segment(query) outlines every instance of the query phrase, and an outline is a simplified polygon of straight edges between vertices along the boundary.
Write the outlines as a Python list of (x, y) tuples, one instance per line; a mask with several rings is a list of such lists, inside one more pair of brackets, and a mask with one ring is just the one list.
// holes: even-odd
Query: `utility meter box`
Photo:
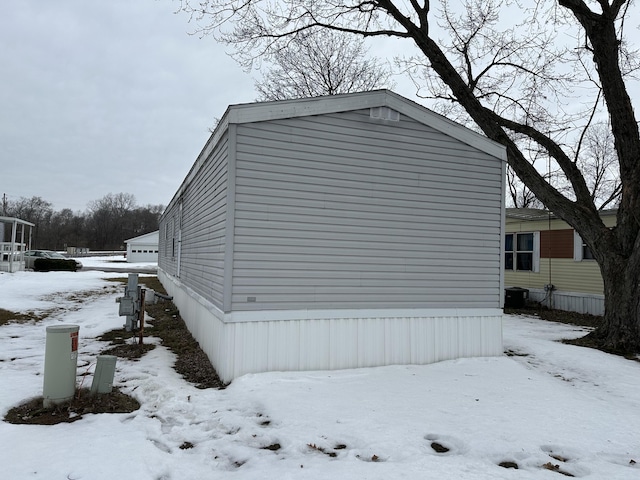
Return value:
[(119, 297), (115, 299), (119, 304), (119, 316), (127, 316), (135, 314), (135, 302), (133, 298), (127, 296), (123, 297)]
[(78, 349), (78, 339), (79, 325), (52, 325), (46, 327), (45, 356), (43, 393), (43, 404), (45, 408), (71, 400), (75, 393)]
[(127, 331), (132, 331), (137, 329), (138, 317), (139, 311), (143, 308), (141, 299), (141, 289), (138, 285), (138, 274), (129, 274), (127, 286), (125, 288), (125, 296), (116, 298), (116, 302), (119, 303), (119, 316), (126, 316), (126, 322), (124, 326)]

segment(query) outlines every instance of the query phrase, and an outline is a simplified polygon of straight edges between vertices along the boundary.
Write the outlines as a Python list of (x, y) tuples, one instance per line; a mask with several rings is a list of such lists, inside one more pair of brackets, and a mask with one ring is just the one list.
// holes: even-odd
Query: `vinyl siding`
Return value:
[[(506, 233), (515, 232), (545, 231), (548, 230), (564, 230), (572, 227), (562, 220), (556, 218), (552, 218), (550, 223), (548, 220), (537, 220), (529, 221), (510, 218), (506, 218)], [(616, 220), (616, 215), (607, 215), (602, 217), (602, 221), (607, 227), (611, 227), (615, 226)]]
[[(163, 252), (170, 250), (161, 248), (162, 259), (159, 266), (168, 274), (178, 277), (183, 284), (209, 300), (219, 308), (223, 306), (223, 285), (226, 224), (228, 161), (228, 135), (225, 135), (202, 165), (198, 173), (184, 189), (181, 197), (175, 200), (171, 206), (171, 210), (164, 214), (163, 221), (171, 223), (171, 218), (179, 216), (179, 205), (182, 200), (182, 216), (181, 220), (182, 232), (181, 243), (180, 272), (177, 271), (177, 255), (172, 258)], [(181, 222), (174, 221), (173, 237), (177, 238), (177, 229)]]
[(159, 250), (158, 259), (158, 267), (171, 275), (176, 275), (176, 260), (172, 256), (171, 248), (174, 234), (173, 223), (173, 216), (177, 210), (175, 205), (169, 205), (163, 214), (159, 222), (159, 239), (158, 246)]
[(572, 259), (540, 259), (540, 272), (505, 271), (505, 286), (517, 286), (525, 288), (537, 288), (542, 289), (547, 284), (552, 283), (558, 291), (591, 293), (598, 294), (603, 294), (603, 282), (597, 262), (593, 260), (585, 260), (578, 263)]
[[(572, 258), (543, 258), (547, 255), (541, 246), (540, 272), (505, 271), (505, 285), (536, 289), (543, 289), (546, 284), (552, 283), (558, 291), (593, 294), (603, 294), (603, 283), (598, 264), (595, 260), (588, 260), (576, 261)], [(507, 219), (506, 226), (506, 232), (525, 232), (546, 231), (550, 229), (554, 231), (562, 231), (571, 227), (562, 220), (553, 218), (550, 222), (546, 220), (526, 221)], [(603, 216), (603, 222), (610, 227), (615, 226), (615, 215)]]
[(238, 125), (237, 134), (234, 249), (233, 254), (232, 311), (343, 308), (498, 307), (499, 303), (502, 162), (402, 115), (400, 122), (371, 120), (369, 110)]

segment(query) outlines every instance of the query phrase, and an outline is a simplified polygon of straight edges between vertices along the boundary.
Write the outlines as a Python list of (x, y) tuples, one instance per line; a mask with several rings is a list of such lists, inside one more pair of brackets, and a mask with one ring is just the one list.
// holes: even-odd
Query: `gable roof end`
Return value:
[(187, 175), (169, 203), (170, 206), (176, 197), (180, 196), (186, 184), (190, 182), (231, 125), (298, 117), (336, 113), (378, 107), (388, 107), (459, 141), (477, 149), (506, 163), (506, 148), (500, 144), (420, 105), (404, 97), (389, 90), (384, 89), (365, 92), (287, 100), (230, 105), (202, 149)]
[(336, 113), (361, 109), (379, 107), (388, 107), (477, 149), (506, 162), (506, 151), (505, 147), (495, 142), (412, 101), (389, 90), (374, 90), (374, 91), (328, 96), (246, 104), (230, 105), (222, 119), (219, 126), (226, 130), (229, 124), (239, 124), (298, 117)]

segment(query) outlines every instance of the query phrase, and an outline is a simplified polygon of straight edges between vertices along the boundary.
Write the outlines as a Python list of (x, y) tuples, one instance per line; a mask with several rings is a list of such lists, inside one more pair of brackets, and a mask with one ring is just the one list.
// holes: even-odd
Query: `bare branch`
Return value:
[(363, 40), (330, 30), (325, 30), (297, 36), (285, 48), (272, 53), (265, 60), (273, 65), (256, 84), (261, 100), (276, 100), (338, 94), (370, 90), (392, 86), (390, 80), (391, 72), (375, 59), (367, 59)]

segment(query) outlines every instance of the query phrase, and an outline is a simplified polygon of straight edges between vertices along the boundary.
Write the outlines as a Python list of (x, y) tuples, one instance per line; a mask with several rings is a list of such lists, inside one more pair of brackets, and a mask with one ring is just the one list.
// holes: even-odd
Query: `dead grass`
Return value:
[[(594, 315), (558, 310), (549, 309), (544, 307), (525, 307), (527, 308), (516, 309), (504, 308), (504, 314), (520, 314), (538, 317), (544, 320), (568, 324), (595, 329), (602, 323), (604, 317)], [(602, 342), (599, 341), (590, 334), (586, 334), (585, 336), (573, 339), (563, 339), (562, 343), (589, 348), (597, 349), (606, 353), (617, 355), (633, 361), (640, 362), (640, 357), (636, 354), (623, 351), (617, 351), (603, 347)]]
[(163, 345), (170, 349), (177, 357), (174, 367), (177, 372), (198, 388), (224, 388), (225, 386), (219, 378), (215, 370), (204, 352), (188, 330), (177, 309), (171, 302), (162, 302), (157, 304), (147, 306), (147, 313), (154, 319), (149, 322), (154, 327), (148, 331), (153, 336), (160, 337)]
[[(153, 319), (144, 331), (144, 337), (153, 336), (161, 339), (161, 343), (177, 355), (175, 370), (198, 388), (225, 388), (207, 357), (188, 330), (177, 309), (173, 303), (165, 301), (155, 304), (146, 304), (146, 311)], [(82, 418), (85, 413), (125, 413), (137, 410), (141, 405), (134, 399), (115, 388), (111, 393), (91, 396), (88, 389), (78, 389), (76, 395), (72, 401), (47, 409), (43, 408), (43, 397), (32, 398), (11, 409), (3, 419), (9, 423), (50, 425), (65, 422), (73, 422)], [(138, 343), (139, 332), (126, 332), (124, 327), (103, 333), (98, 339), (110, 344), (102, 353), (116, 356), (130, 360), (137, 360), (156, 346), (143, 340), (142, 344)], [(35, 316), (0, 310), (0, 325), (4, 322), (41, 320)], [(157, 277), (139, 277), (139, 284), (158, 292), (167, 294)], [(122, 277), (109, 280), (126, 284), (129, 278)], [(86, 298), (80, 294), (79, 300)]]
[[(202, 350), (187, 328), (175, 305), (169, 301), (160, 301), (156, 304), (148, 303), (145, 307), (147, 314), (153, 318), (149, 323), (152, 328), (145, 328), (144, 334), (160, 338), (162, 345), (170, 349), (177, 357), (174, 367), (177, 372), (198, 388), (225, 388), (211, 364), (207, 356)], [(116, 329), (101, 335), (98, 340), (108, 341), (113, 345), (102, 353), (135, 360), (154, 347), (145, 343), (138, 345), (138, 332), (127, 332), (123, 329)], [(140, 285), (166, 295), (166, 291), (156, 276), (139, 276)], [(110, 279), (126, 284), (128, 280), (127, 276)]]
[(102, 289), (98, 289), (75, 292), (61, 292), (49, 295), (43, 296), (42, 300), (53, 302), (64, 300), (65, 307), (56, 307), (43, 310), (36, 314), (34, 311), (16, 312), (0, 308), (0, 326), (10, 323), (16, 323), (39, 322), (55, 314), (60, 314), (70, 311), (76, 311), (80, 309), (82, 304), (98, 296), (113, 293), (113, 289), (105, 285)]
[(9, 410), (4, 419), (7, 423), (20, 424), (53, 425), (60, 423), (69, 423), (79, 420), (86, 414), (113, 413), (130, 413), (140, 408), (139, 402), (116, 388), (110, 393), (91, 395), (90, 390), (86, 388), (77, 391), (73, 399), (50, 408), (43, 408), (43, 397), (37, 397)]
[(20, 313), (7, 310), (0, 308), (0, 326), (10, 323), (23, 323), (35, 321), (35, 322), (40, 321), (42, 317), (32, 312)]
[(559, 310), (549, 309), (545, 307), (538, 307), (534, 306), (517, 309), (509, 308), (504, 309), (504, 314), (519, 314), (538, 317), (544, 320), (551, 321), (579, 326), (595, 328), (602, 322), (603, 317), (599, 316)]

